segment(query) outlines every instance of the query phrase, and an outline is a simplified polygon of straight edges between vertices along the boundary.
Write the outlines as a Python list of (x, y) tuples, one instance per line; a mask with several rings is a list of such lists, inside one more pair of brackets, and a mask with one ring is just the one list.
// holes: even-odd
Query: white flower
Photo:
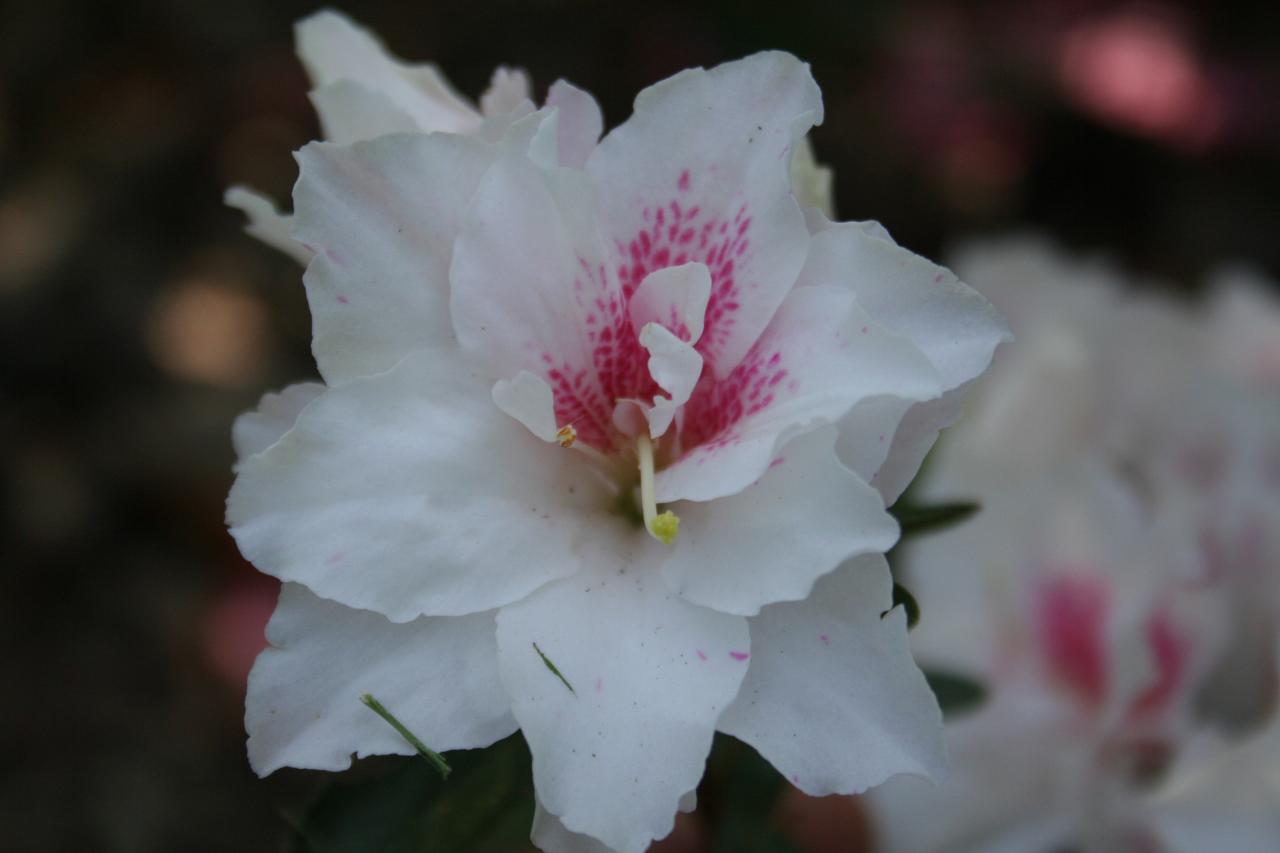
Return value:
[[(1127, 849), (1128, 839), (1147, 831), (1133, 812), (1190, 730), (1196, 690), (1222, 642), (1222, 615), (1211, 592), (1185, 587), (1168, 567), (1168, 554), (1133, 496), (1094, 460), (1084, 456), (1068, 467), (1003, 484), (965, 479), (984, 508), (973, 521), (953, 531), (915, 541), (908, 550), (909, 583), (923, 612), (912, 646), (923, 665), (978, 678), (992, 694), (987, 704), (947, 725), (952, 769), (944, 785), (934, 787), (896, 779), (870, 795), (878, 829), (888, 851), (1037, 850), (1079, 845), (1087, 849)], [(945, 470), (952, 446), (938, 462)]]
[(696, 787), (716, 729), (745, 739), (806, 793), (858, 792), (899, 772), (933, 775), (942, 763), (938, 707), (908, 653), (904, 614), (890, 609), (890, 579), (883, 556), (899, 531), (884, 509), (911, 477), (962, 387), (983, 370), (1007, 329), (989, 305), (947, 271), (898, 247), (875, 224), (835, 223), (796, 204), (788, 168), (792, 149), (821, 114), (820, 96), (806, 66), (787, 54), (764, 53), (710, 70), (688, 70), (639, 94), (634, 116), (596, 145), (599, 124), (553, 106), (513, 122), (498, 140), (459, 134), (397, 134), (348, 146), (313, 144), (301, 150), (293, 235), (315, 251), (305, 277), (315, 325), (314, 351), (326, 385), (274, 398), (238, 426), (239, 474), (228, 503), (228, 523), (246, 557), (286, 583), (248, 692), (249, 759), (260, 774), (286, 765), (341, 770), (352, 756), (412, 750), (355, 698), (371, 692), (435, 750), (482, 747), (519, 728), (531, 747), (540, 812), (534, 839), (547, 850), (598, 842), (617, 850), (639, 850), (668, 832), (678, 805)]
[[(1000, 353), (965, 422), (948, 434), (923, 493), (935, 499), (977, 499), (983, 510), (969, 525), (913, 543), (908, 552), (908, 581), (923, 613), (912, 644), (921, 662), (978, 677), (992, 688), (989, 705), (947, 727), (954, 772), (946, 785), (931, 789), (908, 780), (892, 782), (871, 796), (888, 850), (1020, 850), (1082, 845), (1088, 849), (1137, 849), (1165, 831), (1147, 807), (1171, 763), (1185, 763), (1211, 726), (1255, 726), (1275, 700), (1280, 552), (1280, 491), (1267, 485), (1270, 458), (1280, 459), (1280, 408), (1239, 366), (1265, 363), (1264, 336), (1223, 328), (1225, 311), (1199, 315), (1190, 306), (1125, 292), (1125, 280), (1103, 263), (1068, 259), (1038, 241), (1023, 238), (968, 247), (957, 267), (1009, 316), (1019, 341)], [(1255, 302), (1248, 330), (1266, 325)]]

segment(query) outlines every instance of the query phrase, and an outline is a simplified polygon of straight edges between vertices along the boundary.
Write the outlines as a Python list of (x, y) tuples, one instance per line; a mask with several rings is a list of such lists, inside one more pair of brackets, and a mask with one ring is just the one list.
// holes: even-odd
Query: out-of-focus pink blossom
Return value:
[(1107, 122), (1190, 149), (1201, 148), (1213, 142), (1221, 129), (1223, 106), (1185, 30), (1168, 15), (1147, 7), (1137, 7), (1081, 21), (1063, 34), (1058, 53), (1058, 77), (1067, 95), (1080, 107)]

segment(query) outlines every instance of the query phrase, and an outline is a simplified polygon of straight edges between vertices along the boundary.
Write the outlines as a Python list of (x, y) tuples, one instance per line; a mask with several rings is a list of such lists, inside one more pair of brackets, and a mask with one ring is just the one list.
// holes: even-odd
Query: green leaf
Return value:
[(777, 802), (786, 784), (781, 775), (751, 747), (730, 736), (716, 733), (703, 785), (699, 788), (698, 814), (704, 817), (711, 826), (715, 853), (798, 853), (798, 849), (781, 832), (775, 822)]
[(942, 530), (960, 523), (975, 515), (980, 510), (980, 503), (969, 501), (960, 501), (936, 504), (905, 504), (901, 501), (889, 510), (899, 522), (902, 538)]
[(447, 853), (458, 851), (494, 852), (526, 849), (534, 808), (530, 757), (522, 736), (518, 733), (484, 750), (459, 750), (450, 754), (453, 772), (447, 783), (427, 764), (415, 758), (368, 758), (327, 786), (303, 813), (285, 817), (291, 828), (288, 849), (292, 853)]
[(975, 709), (987, 699), (987, 690), (983, 684), (967, 676), (952, 672), (925, 668), (924, 673), (926, 680), (933, 691), (944, 714), (950, 716), (964, 713)]
[(536, 642), (531, 645), (543, 662), (547, 669), (557, 677), (571, 693), (576, 696), (576, 692), (571, 684), (556, 666), (538, 646)]
[(452, 770), (441, 755), (428, 747), (375, 698), (370, 694), (366, 693), (359, 696), (360, 701), (376, 713), (391, 726), (409, 743), (414, 747), (421, 756), (438, 771), (443, 779), (447, 779)]
[(892, 588), (892, 607), (880, 615), (882, 618), (895, 607), (900, 605), (904, 608), (907, 618), (908, 629), (914, 629), (920, 620), (920, 607), (912, 593), (903, 585), (895, 581)]

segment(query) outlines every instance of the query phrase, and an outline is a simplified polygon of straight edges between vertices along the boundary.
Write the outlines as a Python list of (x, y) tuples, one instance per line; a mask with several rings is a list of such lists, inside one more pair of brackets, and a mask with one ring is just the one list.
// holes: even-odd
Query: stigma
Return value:
[(657, 510), (654, 486), (654, 456), (652, 442), (648, 434), (643, 432), (637, 437), (637, 454), (640, 472), (640, 486), (641, 508), (646, 529), (655, 539), (669, 546), (675, 541), (679, 527), (679, 518), (672, 511), (667, 510), (659, 514)]

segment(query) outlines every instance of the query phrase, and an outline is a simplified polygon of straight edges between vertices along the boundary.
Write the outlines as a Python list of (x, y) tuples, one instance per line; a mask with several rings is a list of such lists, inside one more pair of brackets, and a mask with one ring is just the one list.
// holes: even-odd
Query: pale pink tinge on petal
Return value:
[(563, 80), (558, 80), (549, 89), (545, 106), (555, 108), (559, 111), (558, 128), (559, 165), (574, 168), (582, 168), (600, 138), (603, 128), (603, 118), (598, 105), (590, 94)]

